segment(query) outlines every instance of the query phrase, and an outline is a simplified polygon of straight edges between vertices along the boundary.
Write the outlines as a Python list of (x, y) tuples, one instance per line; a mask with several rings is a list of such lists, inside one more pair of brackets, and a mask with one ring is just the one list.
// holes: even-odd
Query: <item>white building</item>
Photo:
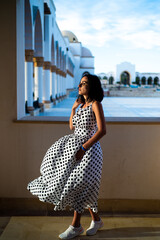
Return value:
[[(82, 46), (82, 44), (72, 32), (64, 31), (61, 33), (56, 22), (56, 9), (53, 0), (36, 1), (34, 0), (25, 0), (24, 30), (24, 34), (18, 29), (23, 29), (22, 22), (18, 22), (18, 28), (17, 30), (19, 33), (18, 37), (21, 44), (19, 54), (25, 52), (25, 78), (23, 86), (24, 88), (24, 101), (28, 112), (34, 111), (35, 107), (41, 107), (44, 105), (47, 107), (51, 107), (56, 101), (56, 99), (62, 99), (66, 94), (66, 90), (71, 89), (77, 86), (83, 72), (87, 71), (93, 74), (94, 70), (94, 58), (91, 53), (90, 50)], [(19, 10), (23, 13), (23, 9)], [(22, 39), (24, 35), (26, 39)]]
[(132, 64), (128, 62), (124, 62), (120, 64), (117, 64), (116, 69), (116, 82), (122, 82), (122, 83), (130, 85), (131, 83), (135, 81), (135, 65)]
[(156, 85), (160, 83), (160, 73), (142, 73), (136, 72), (136, 78), (138, 83), (139, 81), (139, 84), (146, 85)]
[(69, 47), (69, 49), (73, 55), (74, 59), (75, 69), (74, 81), (74, 85), (75, 87), (79, 85), (78, 84), (83, 73), (87, 71), (88, 72), (92, 74), (94, 73), (94, 58), (92, 55), (91, 51), (87, 48), (82, 46), (82, 43), (78, 41), (78, 39), (72, 32), (68, 31), (62, 31), (62, 35), (64, 36), (66, 43)]
[(107, 84), (114, 84), (118, 83), (128, 85), (135, 83), (139, 85), (158, 85), (160, 82), (160, 73), (140, 73), (135, 71), (135, 65), (128, 62), (124, 62), (120, 64), (117, 64), (115, 73), (113, 72), (105, 73), (101, 73), (97, 74), (100, 78), (103, 83), (103, 79), (107, 79)]

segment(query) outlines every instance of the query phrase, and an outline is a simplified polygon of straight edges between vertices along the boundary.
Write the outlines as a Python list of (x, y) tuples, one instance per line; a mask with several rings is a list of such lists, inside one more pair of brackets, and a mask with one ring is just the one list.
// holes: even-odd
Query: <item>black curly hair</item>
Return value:
[(89, 86), (88, 100), (89, 98), (91, 101), (95, 100), (101, 102), (103, 100), (104, 94), (101, 84), (100, 80), (96, 75), (88, 74), (90, 73), (86, 73), (81, 77), (87, 77)]

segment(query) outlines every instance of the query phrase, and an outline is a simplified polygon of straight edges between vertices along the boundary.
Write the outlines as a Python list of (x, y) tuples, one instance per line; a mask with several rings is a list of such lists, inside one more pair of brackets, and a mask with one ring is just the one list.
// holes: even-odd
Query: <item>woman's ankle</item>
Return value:
[(98, 216), (96, 217), (95, 217), (91, 220), (96, 221), (100, 221), (102, 219)]
[(78, 224), (72, 224), (73, 227), (78, 228), (82, 225), (79, 223), (80, 224), (76, 223)]

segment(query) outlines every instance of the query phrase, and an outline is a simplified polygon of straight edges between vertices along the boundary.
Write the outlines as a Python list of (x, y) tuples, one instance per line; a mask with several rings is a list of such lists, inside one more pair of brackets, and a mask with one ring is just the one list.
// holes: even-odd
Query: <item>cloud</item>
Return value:
[(144, 30), (146, 31), (130, 34), (123, 36), (123, 40), (125, 40), (133, 44), (133, 46), (137, 48), (152, 49), (154, 47), (160, 47), (160, 33), (157, 33), (153, 31), (149, 30)]
[(160, 46), (160, 16), (159, 11), (155, 12), (156, 4), (155, 6), (156, 1), (152, 1), (152, 3), (146, 0), (137, 1), (125, 0), (99, 1), (93, 0), (92, 2), (88, 0), (84, 1), (76, 1), (71, 0), (67, 1), (67, 3), (63, 0), (64, 5), (61, 0), (54, 1), (58, 12), (57, 17), (58, 24), (61, 30), (69, 30), (73, 31), (78, 38), (78, 40), (83, 42), (83, 44), (99, 47), (103, 47), (107, 44), (111, 44), (114, 40), (123, 42), (123, 45), (127, 44), (134, 48), (140, 48), (149, 49)]

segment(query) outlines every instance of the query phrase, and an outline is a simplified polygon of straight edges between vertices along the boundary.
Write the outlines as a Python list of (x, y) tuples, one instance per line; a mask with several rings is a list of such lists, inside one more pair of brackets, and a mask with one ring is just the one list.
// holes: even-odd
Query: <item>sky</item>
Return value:
[(56, 20), (61, 31), (68, 30), (74, 33), (83, 46), (89, 48), (95, 58), (95, 74), (101, 73), (116, 72), (116, 65), (126, 61), (135, 64), (136, 72), (153, 72), (157, 73), (160, 72), (160, 0), (100, 0), (102, 1), (94, 0), (53, 0), (56, 8)]

